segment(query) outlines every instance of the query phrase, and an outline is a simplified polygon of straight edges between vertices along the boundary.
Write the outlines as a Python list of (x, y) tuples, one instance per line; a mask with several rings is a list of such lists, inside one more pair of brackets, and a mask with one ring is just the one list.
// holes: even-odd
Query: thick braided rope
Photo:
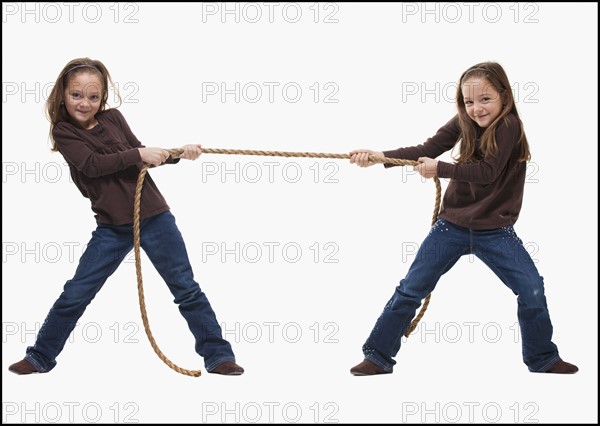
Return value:
[[(153, 349), (160, 359), (172, 369), (182, 374), (196, 377), (200, 376), (201, 372), (183, 369), (172, 362), (164, 355), (158, 346), (151, 332), (146, 311), (141, 268), (140, 251), (140, 205), (142, 188), (149, 165), (145, 165), (138, 176), (134, 204), (134, 248), (139, 302), (144, 328)], [(254, 150), (222, 149), (206, 148), (202, 147), (202, 153), (219, 154), (265, 156), (340, 159), (350, 159), (350, 154), (303, 152), (270, 151)], [(393, 164), (403, 166), (410, 165), (414, 166), (420, 164), (417, 161), (374, 156), (370, 154), (369, 161), (375, 163)], [(411, 323), (405, 333), (406, 338), (412, 333), (423, 316), (429, 305), (431, 293), (425, 298), (420, 311)], [(432, 226), (436, 222), (441, 202), (441, 185), (438, 177), (433, 177), (436, 188), (436, 194), (434, 210), (432, 218)], [(183, 148), (167, 149), (173, 158), (179, 158), (184, 152)]]

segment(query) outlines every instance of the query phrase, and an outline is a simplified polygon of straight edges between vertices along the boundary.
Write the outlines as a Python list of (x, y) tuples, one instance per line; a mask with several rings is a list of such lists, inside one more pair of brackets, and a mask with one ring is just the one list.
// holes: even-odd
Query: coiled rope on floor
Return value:
[[(137, 281), (139, 304), (145, 332), (154, 351), (163, 362), (172, 369), (181, 374), (196, 377), (201, 375), (200, 370), (189, 370), (181, 368), (168, 359), (159, 348), (151, 332), (145, 302), (141, 268), (140, 245), (140, 214), (141, 196), (144, 180), (150, 165), (145, 165), (140, 172), (137, 181), (134, 203), (134, 249)], [(245, 155), (286, 157), (343, 159), (351, 159), (350, 154), (321, 153), (250, 150), (203, 148), (202, 153), (211, 154)], [(369, 161), (375, 163), (392, 164), (402, 166), (417, 166), (419, 162), (411, 160), (388, 158), (369, 155)], [(424, 300), (420, 311), (412, 321), (405, 333), (406, 338), (412, 333), (423, 316), (429, 305), (431, 293)], [(431, 225), (436, 222), (440, 208), (441, 200), (441, 185), (439, 179), (436, 175), (433, 179), (436, 187), (435, 203)], [(179, 158), (184, 152), (183, 148), (166, 149), (173, 158)]]

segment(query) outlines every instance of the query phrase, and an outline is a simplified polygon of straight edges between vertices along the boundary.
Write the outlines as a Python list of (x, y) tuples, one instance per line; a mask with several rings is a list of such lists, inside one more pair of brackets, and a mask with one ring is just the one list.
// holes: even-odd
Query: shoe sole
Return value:
[(13, 370), (9, 368), (9, 371), (14, 374), (19, 375), (25, 375), (40, 374), (40, 372), (38, 371), (36, 371), (24, 373), (17, 371)]
[(391, 374), (393, 372), (380, 372), (369, 374), (370, 373), (356, 372), (351, 371), (351, 374), (355, 376), (371, 376), (387, 374)]

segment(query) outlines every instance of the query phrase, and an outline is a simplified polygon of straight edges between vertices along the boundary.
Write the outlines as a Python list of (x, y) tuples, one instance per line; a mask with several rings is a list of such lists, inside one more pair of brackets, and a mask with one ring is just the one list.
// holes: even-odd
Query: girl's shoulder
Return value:
[(70, 122), (68, 121), (60, 121), (54, 126), (52, 130), (52, 134), (55, 140), (60, 137), (66, 135), (78, 134), (79, 128)]
[(507, 141), (511, 141), (516, 144), (521, 138), (521, 122), (518, 116), (514, 114), (510, 113), (503, 118), (498, 124), (495, 130), (495, 135), (498, 140)]
[(518, 117), (514, 114), (512, 113), (508, 113), (503, 119), (502, 123), (499, 123), (509, 127), (513, 127), (520, 128), (520, 121)]
[(110, 108), (106, 110), (97, 115), (97, 119), (110, 121), (116, 123), (116, 124), (120, 124), (125, 121), (125, 119), (123, 115), (118, 109), (114, 108)]

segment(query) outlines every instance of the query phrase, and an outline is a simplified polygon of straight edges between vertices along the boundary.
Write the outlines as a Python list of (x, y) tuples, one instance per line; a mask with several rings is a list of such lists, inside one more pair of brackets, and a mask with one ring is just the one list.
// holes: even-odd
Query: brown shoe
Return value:
[(216, 368), (209, 372), (210, 373), (224, 375), (240, 375), (244, 373), (244, 369), (233, 361), (227, 361), (218, 365)]
[(22, 360), (9, 366), (9, 371), (19, 375), (26, 375), (34, 373), (39, 373), (39, 372), (28, 360), (24, 359), (22, 359)]
[(577, 372), (578, 372), (578, 367), (562, 360), (561, 360), (556, 363), (548, 370), (547, 369), (546, 373), (565, 374), (573, 374)]
[(381, 374), (389, 374), (393, 371), (386, 371), (374, 363), (366, 359), (359, 364), (353, 367), (350, 371), (352, 375), (359, 376), (365, 376)]

